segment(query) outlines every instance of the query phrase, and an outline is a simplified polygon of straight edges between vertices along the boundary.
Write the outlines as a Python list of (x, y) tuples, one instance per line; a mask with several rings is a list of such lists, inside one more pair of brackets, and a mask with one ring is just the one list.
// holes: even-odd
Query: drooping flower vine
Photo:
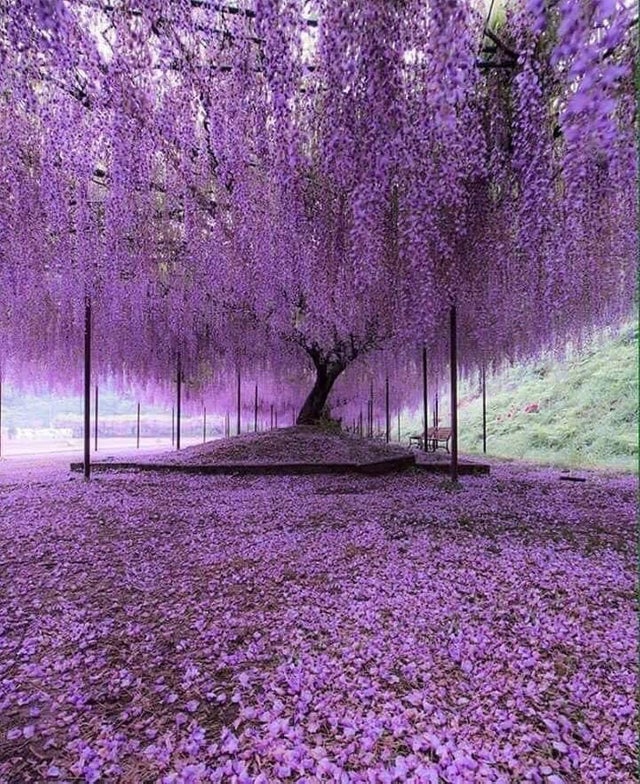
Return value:
[(476, 63), (483, 23), (471, 2), (319, 2), (301, 7), (287, 0), (266, 0), (232, 7), (154, 0), (141, 6), (63, 2), (34, 2), (6, 8), (0, 21), (0, 188), (0, 288), (3, 367), (25, 368), (45, 356), (52, 360), (51, 379), (67, 377), (77, 362), (86, 296), (94, 303), (97, 371), (167, 385), (179, 352), (192, 377), (204, 381), (211, 361), (231, 376), (240, 363), (286, 378), (311, 351), (346, 368), (383, 348), (410, 367), (419, 344), (427, 343), (433, 368), (446, 364), (446, 314), (451, 304), (458, 304), (462, 370), (534, 353), (628, 314), (633, 294), (636, 206), (630, 188), (637, 171), (632, 73), (637, 21), (627, 4), (613, 0), (509, 3), (497, 33), (519, 56), (512, 69), (482, 71)]

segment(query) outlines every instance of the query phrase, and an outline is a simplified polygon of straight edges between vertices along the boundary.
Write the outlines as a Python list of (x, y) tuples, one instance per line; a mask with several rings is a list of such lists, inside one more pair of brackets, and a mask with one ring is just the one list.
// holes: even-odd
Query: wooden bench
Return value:
[[(432, 428), (427, 429), (427, 451), (435, 451), (440, 447), (445, 449), (449, 453), (449, 441), (451, 437), (451, 428)], [(409, 447), (416, 446), (421, 449), (423, 448), (423, 434), (415, 434), (410, 436), (409, 441)]]
[(429, 428), (427, 432), (427, 439), (433, 451), (435, 451), (441, 445), (449, 453), (449, 441), (452, 433), (451, 428), (443, 428)]

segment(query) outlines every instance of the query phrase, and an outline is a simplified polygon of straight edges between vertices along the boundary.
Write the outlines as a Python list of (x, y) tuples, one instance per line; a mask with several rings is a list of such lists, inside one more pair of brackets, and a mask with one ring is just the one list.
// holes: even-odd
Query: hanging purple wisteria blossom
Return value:
[(616, 0), (508, 3), (491, 33), (515, 57), (508, 68), (478, 68), (484, 21), (471, 2), (299, 2), (270, 0), (232, 5), (152, 0), (144, 4), (36, 0), (4, 7), (0, 21), (0, 315), (2, 372), (26, 379), (45, 357), (49, 383), (77, 375), (85, 301), (92, 301), (96, 369), (101, 373), (167, 388), (179, 353), (194, 385), (209, 382), (208, 367), (231, 377), (240, 366), (280, 379), (312, 364), (317, 384), (300, 411), (301, 422), (319, 418), (336, 379), (357, 360), (361, 368), (378, 349), (409, 368), (425, 343), (434, 369), (446, 365), (445, 322), (450, 305), (458, 306), (461, 371), (536, 353), (628, 315), (633, 298), (636, 234), (633, 62), (637, 18), (628, 4)]

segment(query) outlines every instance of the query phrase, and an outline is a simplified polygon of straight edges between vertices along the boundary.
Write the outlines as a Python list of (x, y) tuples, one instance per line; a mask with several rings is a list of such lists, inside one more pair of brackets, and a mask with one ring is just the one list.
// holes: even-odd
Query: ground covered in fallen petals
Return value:
[(311, 426), (297, 426), (258, 433), (250, 433), (209, 442), (184, 449), (179, 452), (171, 451), (153, 457), (144, 462), (198, 464), (237, 463), (359, 463), (412, 454), (409, 449), (393, 443), (388, 444), (384, 441), (361, 438), (349, 433), (326, 430)]
[(414, 471), (390, 477), (212, 477), (100, 474), (89, 484), (58, 471), (27, 476), (0, 472), (0, 781), (21, 784), (32, 782), (394, 782), (630, 782), (636, 780), (637, 595), (635, 577), (635, 478), (588, 475), (585, 483), (559, 481), (559, 472), (493, 465), (491, 477), (464, 477), (458, 489), (436, 476)]

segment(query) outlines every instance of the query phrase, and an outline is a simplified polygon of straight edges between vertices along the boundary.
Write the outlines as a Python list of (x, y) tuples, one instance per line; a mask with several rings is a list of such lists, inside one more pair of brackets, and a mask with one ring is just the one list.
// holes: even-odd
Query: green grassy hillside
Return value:
[[(597, 467), (633, 471), (638, 471), (638, 326), (633, 324), (612, 340), (601, 340), (573, 359), (562, 362), (547, 361), (514, 368), (503, 375), (487, 381), (487, 454), (576, 467)], [(482, 453), (482, 417), (480, 396), (467, 394), (460, 410), (460, 449), (468, 453)]]

